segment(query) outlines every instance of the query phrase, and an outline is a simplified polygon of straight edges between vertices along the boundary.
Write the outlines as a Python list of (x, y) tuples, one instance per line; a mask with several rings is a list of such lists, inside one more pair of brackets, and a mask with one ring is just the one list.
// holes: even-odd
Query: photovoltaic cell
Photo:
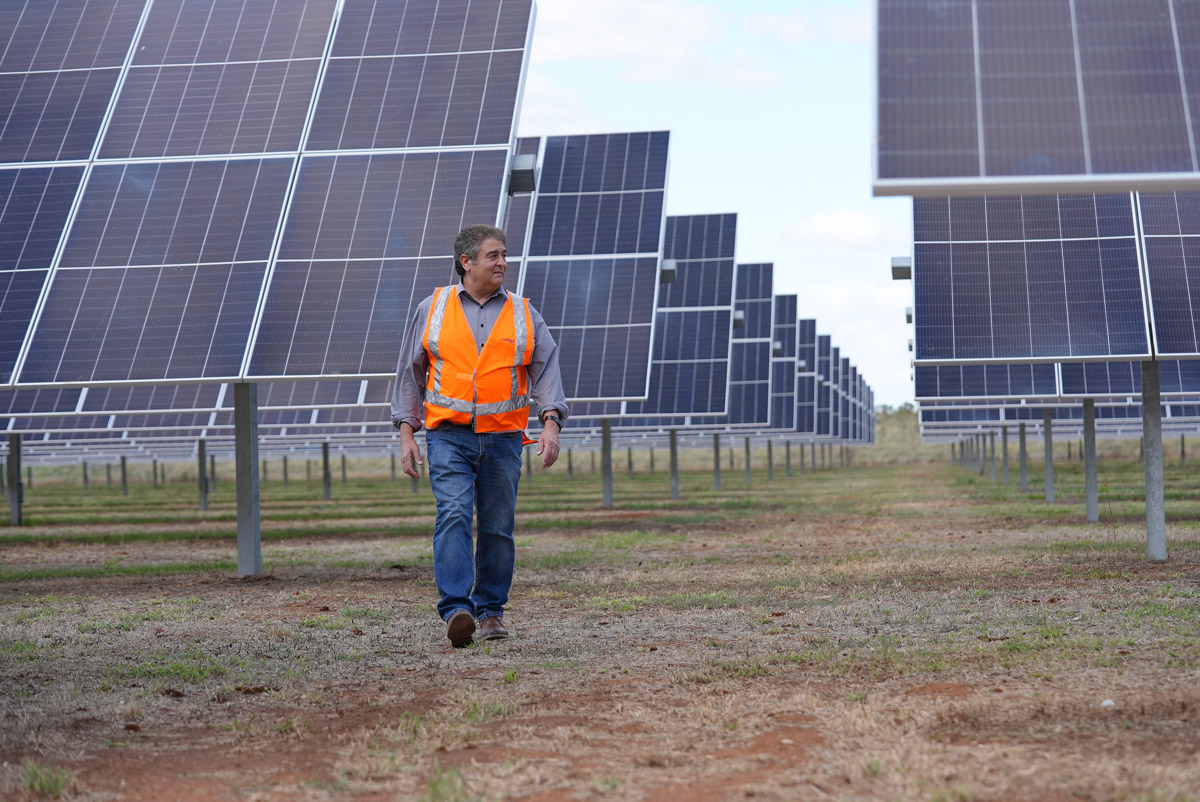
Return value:
[(920, 198), (914, 200), (914, 314), (917, 361), (1010, 361), (1113, 356), (1139, 357), (1150, 354), (1130, 195), (1061, 196), (968, 198)]
[(539, 187), (534, 197), (528, 240), (521, 243), (525, 255), (520, 292), (542, 313), (560, 349), (560, 365), (568, 400), (642, 398), (646, 392), (659, 272), (669, 137), (667, 131), (554, 137), (545, 139)]
[(877, 193), (930, 194), (952, 187), (974, 187), (980, 195), (1004, 186), (1002, 179), (1024, 178), (1016, 186), (1030, 187), (1042, 176), (1048, 189), (1083, 189), (1087, 184), (1135, 189), (1156, 173), (1185, 184), (1196, 181), (1196, 142), (1191, 123), (1199, 111), (1196, 93), (1200, 12), (1190, 4), (1158, 0), (1113, 0), (1101, 3), (1064, 0), (952, 0), (936, 3), (882, 0), (879, 5)]

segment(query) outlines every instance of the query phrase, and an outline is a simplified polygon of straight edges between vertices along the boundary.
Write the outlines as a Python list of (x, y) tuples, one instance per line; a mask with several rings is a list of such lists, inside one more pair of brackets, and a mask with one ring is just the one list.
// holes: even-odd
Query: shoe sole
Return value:
[(471, 644), (476, 627), (475, 621), (468, 612), (462, 611), (457, 613), (450, 619), (447, 630), (447, 635), (453, 646), (459, 648)]

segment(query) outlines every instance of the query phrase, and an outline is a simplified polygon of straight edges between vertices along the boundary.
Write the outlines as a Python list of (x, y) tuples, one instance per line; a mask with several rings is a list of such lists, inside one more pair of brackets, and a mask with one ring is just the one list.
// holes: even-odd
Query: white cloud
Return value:
[(851, 6), (835, 5), (819, 8), (811, 8), (791, 14), (753, 14), (746, 17), (744, 25), (748, 32), (781, 40), (790, 44), (806, 43), (826, 39), (845, 44), (869, 44), (872, 37), (873, 25), (870, 4), (858, 1)]
[(756, 56), (743, 50), (730, 52), (720, 45), (730, 23), (716, 7), (691, 0), (606, 0), (602, 3), (573, 0), (540, 0), (532, 52), (534, 65), (579, 64), (612, 65), (617, 76), (638, 83), (690, 82), (716, 86), (756, 89), (777, 87), (782, 81), (776, 72), (761, 65)]
[(907, 253), (909, 249), (910, 233), (905, 225), (877, 217), (855, 209), (841, 209), (807, 218), (788, 227), (789, 236), (811, 245), (854, 248), (875, 247), (889, 247), (902, 249), (896, 253)]
[(531, 69), (527, 76), (520, 114), (519, 131), (520, 136), (547, 136), (598, 132), (607, 129), (606, 125), (593, 114), (589, 105), (578, 92), (545, 76), (540, 72)]
[(677, 78), (705, 61), (705, 46), (717, 38), (720, 28), (716, 9), (685, 0), (610, 0), (600, 3), (571, 0), (543, 0), (539, 3), (533, 54), (546, 63), (580, 63), (621, 62), (627, 76), (639, 79)]

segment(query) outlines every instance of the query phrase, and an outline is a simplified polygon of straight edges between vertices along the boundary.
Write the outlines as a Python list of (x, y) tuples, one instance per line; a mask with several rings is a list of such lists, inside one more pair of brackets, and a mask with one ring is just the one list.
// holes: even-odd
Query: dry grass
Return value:
[[(518, 530), (518, 576), (508, 617), (515, 638), (451, 650), (436, 615), (428, 536), (379, 532), (361, 512), (373, 506), (386, 515), (394, 484), (363, 485), (342, 530), (265, 543), (265, 575), (241, 582), (213, 566), (231, 557), (232, 541), (216, 539), (87, 543), (46, 538), (0, 546), (0, 565), (14, 576), (35, 566), (61, 573), (0, 584), (0, 796), (34, 799), (21, 777), (28, 760), (69, 774), (71, 799), (393, 799), (688, 800), (760, 799), (1196, 801), (1200, 781), (1199, 547), (1185, 497), (1168, 503), (1171, 561), (1155, 566), (1143, 560), (1139, 522), (1120, 508), (1092, 527), (1070, 503), (1052, 508), (1007, 488), (937, 465), (917, 468), (869, 468), (794, 477), (713, 494), (703, 474), (687, 478), (684, 502), (672, 507), (645, 477), (617, 485), (625, 510), (598, 510), (595, 480), (527, 489)], [(1138, 466), (1113, 463), (1105, 468), (1108, 485), (1124, 497)], [(1068, 466), (1060, 477), (1061, 498), (1071, 499), (1078, 478)], [(145, 565), (191, 564), (173, 576), (142, 572)], [(71, 572), (86, 566), (110, 566), (102, 576)]]

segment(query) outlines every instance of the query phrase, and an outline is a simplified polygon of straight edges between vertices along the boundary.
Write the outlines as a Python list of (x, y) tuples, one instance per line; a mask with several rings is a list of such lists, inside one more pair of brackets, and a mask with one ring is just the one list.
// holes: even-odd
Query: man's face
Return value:
[(463, 280), (469, 287), (497, 289), (503, 285), (507, 268), (505, 245), (497, 239), (489, 238), (482, 243), (475, 260), (471, 260), (464, 255), (460, 261), (465, 271)]

